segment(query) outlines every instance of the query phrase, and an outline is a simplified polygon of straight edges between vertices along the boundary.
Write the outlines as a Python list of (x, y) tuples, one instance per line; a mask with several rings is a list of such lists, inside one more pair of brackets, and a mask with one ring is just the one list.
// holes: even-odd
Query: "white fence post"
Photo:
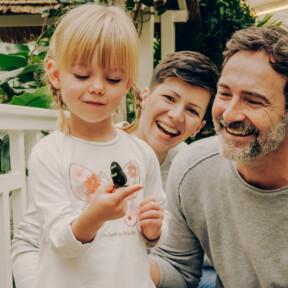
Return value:
[(11, 233), (13, 233), (11, 225), (11, 220), (15, 229), (20, 221), (22, 213), (27, 209), (27, 205), (29, 200), (29, 192), (27, 198), (26, 185), (26, 173), (27, 161), (33, 146), (41, 137), (41, 130), (54, 130), (56, 127), (56, 119), (59, 112), (45, 109), (0, 104), (0, 130), (7, 131), (9, 135), (10, 145), (10, 157), (11, 171), (6, 174), (0, 175), (0, 288), (12, 288), (12, 276), (10, 255), (11, 239)]
[(18, 175), (18, 180), (15, 179), (15, 184), (20, 188), (12, 192), (12, 200), (13, 222), (13, 227), (15, 227), (19, 224), (21, 217), (22, 213), (27, 210), (26, 189), (25, 163), (24, 140), (24, 131), (19, 131), (9, 131), (10, 147), (10, 156), (11, 174)]
[(10, 259), (10, 223), (9, 194), (9, 190), (3, 190), (1, 178), (0, 176), (1, 185), (0, 196), (0, 229), (1, 233), (0, 238), (0, 279), (0, 288), (12, 288), (11, 265), (10, 261), (7, 259)]

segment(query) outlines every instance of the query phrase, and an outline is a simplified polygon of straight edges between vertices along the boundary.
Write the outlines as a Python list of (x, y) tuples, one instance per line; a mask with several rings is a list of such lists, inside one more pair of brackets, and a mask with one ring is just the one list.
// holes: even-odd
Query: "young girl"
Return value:
[[(145, 288), (154, 287), (150, 278), (147, 248), (163, 242), (168, 232), (163, 207), (165, 196), (162, 187), (159, 165), (153, 150), (144, 142), (120, 130), (115, 129), (112, 123), (112, 118), (122, 98), (126, 94), (133, 83), (137, 70), (138, 50), (138, 37), (132, 22), (121, 9), (114, 7), (105, 7), (90, 3), (71, 10), (62, 20), (54, 32), (45, 62), (48, 77), (55, 100), (60, 110), (59, 124), (60, 130), (55, 131), (37, 143), (32, 152), (29, 162), (29, 188), (32, 192), (33, 201), (40, 217), (40, 250), (35, 287), (50, 288), (130, 287)], [(115, 161), (122, 167), (127, 179), (119, 187), (110, 181), (119, 171), (115, 171)], [(66, 121), (63, 109), (64, 104), (70, 109), (70, 120)]]

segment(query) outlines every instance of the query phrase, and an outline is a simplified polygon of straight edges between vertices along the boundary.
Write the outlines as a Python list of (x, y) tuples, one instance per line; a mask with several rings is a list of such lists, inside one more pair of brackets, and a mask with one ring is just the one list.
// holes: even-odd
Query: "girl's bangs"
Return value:
[[(85, 20), (77, 23), (70, 23), (69, 32), (63, 36), (60, 59), (61, 64), (65, 66), (80, 65), (90, 66), (95, 50), (97, 54), (97, 63), (104, 68), (122, 70), (126, 72), (129, 78), (133, 78), (137, 75), (138, 59), (138, 37), (135, 29), (127, 24), (125, 18), (125, 21), (113, 13), (112, 15), (98, 16), (92, 14), (86, 16)], [(82, 14), (80, 18), (85, 17)]]

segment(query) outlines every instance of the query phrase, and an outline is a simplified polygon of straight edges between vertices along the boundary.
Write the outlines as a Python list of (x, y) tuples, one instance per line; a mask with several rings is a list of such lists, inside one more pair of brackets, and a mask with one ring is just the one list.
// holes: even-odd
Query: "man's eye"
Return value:
[(87, 75), (84, 75), (74, 74), (74, 77), (81, 80), (85, 80), (89, 78), (91, 76)]
[(248, 100), (249, 103), (253, 105), (256, 105), (263, 106), (263, 103), (252, 100)]
[(224, 97), (230, 97), (231, 95), (229, 93), (223, 92), (218, 92), (218, 95)]

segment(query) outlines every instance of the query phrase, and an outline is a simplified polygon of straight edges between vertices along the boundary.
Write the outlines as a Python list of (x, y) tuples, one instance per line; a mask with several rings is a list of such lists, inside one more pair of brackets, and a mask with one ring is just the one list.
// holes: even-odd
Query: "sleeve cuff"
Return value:
[(78, 217), (78, 215), (74, 215), (65, 219), (61, 224), (59, 223), (50, 233), (50, 244), (56, 251), (60, 256), (67, 258), (71, 258), (76, 257), (80, 255), (88, 249), (94, 242), (94, 240), (88, 243), (84, 244), (78, 240), (76, 238), (72, 231), (71, 223)]

